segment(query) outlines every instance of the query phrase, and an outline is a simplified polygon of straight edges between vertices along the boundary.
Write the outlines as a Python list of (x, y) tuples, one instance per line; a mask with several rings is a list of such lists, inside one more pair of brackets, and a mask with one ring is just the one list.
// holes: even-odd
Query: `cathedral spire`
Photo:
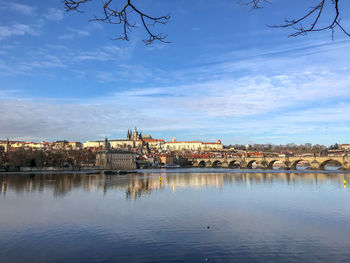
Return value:
[(126, 139), (129, 140), (130, 140), (130, 130), (128, 128)]

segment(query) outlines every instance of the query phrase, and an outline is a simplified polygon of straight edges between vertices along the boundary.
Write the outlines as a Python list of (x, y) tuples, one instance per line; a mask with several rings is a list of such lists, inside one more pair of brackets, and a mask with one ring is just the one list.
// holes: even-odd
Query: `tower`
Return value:
[(9, 139), (8, 137), (6, 143), (5, 148), (5, 152), (8, 152), (10, 149), (10, 144)]
[(126, 139), (129, 140), (131, 140), (131, 130), (128, 129), (127, 135)]
[(134, 131), (132, 135), (132, 140), (134, 141), (138, 140), (138, 132), (136, 126), (135, 127)]
[(110, 145), (107, 137), (105, 137), (104, 144), (104, 150), (105, 150), (109, 151), (110, 149)]

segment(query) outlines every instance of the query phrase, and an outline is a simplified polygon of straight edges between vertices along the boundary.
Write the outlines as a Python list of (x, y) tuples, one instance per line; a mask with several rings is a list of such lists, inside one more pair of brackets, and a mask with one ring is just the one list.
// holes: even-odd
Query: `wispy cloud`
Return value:
[[(29, 140), (56, 139), (61, 138), (85, 140), (96, 138), (100, 138), (106, 135), (111, 135), (117, 133), (124, 132), (125, 127), (130, 127), (136, 124), (140, 125), (145, 129), (152, 129), (154, 123), (158, 123), (158, 129), (168, 130), (173, 128), (178, 129), (184, 128), (184, 126), (178, 124), (177, 119), (172, 118), (164, 119), (142, 113), (137, 107), (125, 106), (121, 104), (109, 104), (98, 100), (93, 103), (83, 103), (79, 102), (73, 103), (60, 103), (52, 101), (11, 100), (0, 101), (0, 111), (4, 113), (0, 115), (0, 120), (8, 125), (0, 126), (0, 137), (25, 138)], [(134, 119), (129, 117), (134, 115)]]
[(36, 8), (35, 7), (24, 4), (12, 2), (0, 2), (0, 9), (13, 11), (17, 13), (20, 13), (25, 15), (34, 16), (36, 12)]
[(47, 20), (54, 21), (59, 21), (63, 19), (64, 18), (64, 14), (63, 10), (56, 8), (49, 8), (45, 14), (43, 15)]
[(0, 26), (0, 40), (13, 36), (23, 36), (28, 35), (37, 36), (40, 34), (39, 33), (34, 27), (24, 24), (14, 24), (10, 26)]
[(62, 40), (67, 40), (72, 39), (74, 38), (74, 34), (70, 33), (64, 33), (66, 34), (62, 34), (57, 37), (57, 39)]
[[(88, 71), (79, 69), (80, 66), (87, 61), (96, 62), (96, 61), (103, 62), (119, 61), (128, 56), (127, 50), (114, 46), (107, 45), (100, 48), (89, 50), (76, 49), (76, 48), (71, 49), (63, 45), (58, 45), (56, 44), (27, 51), (24, 57), (13, 57), (9, 51), (10, 45), (7, 49), (3, 47), (4, 59), (6, 58), (6, 63), (0, 60), (0, 65), (4, 70), (0, 71), (0, 75), (18, 75), (40, 73), (48, 72), (53, 68), (67, 68), (67, 73), (74, 72), (68, 66), (74, 66), (75, 72), (80, 72), (79, 75), (86, 74), (91, 74), (100, 82), (106, 82), (117, 81), (120, 77), (122, 73), (118, 74), (105, 70), (103, 75), (100, 71), (94, 69)], [(35, 69), (41, 69), (41, 72), (36, 72)]]
[[(8, 98), (2, 92), (0, 104), (0, 122), (9, 124), (0, 128), (0, 138), (9, 136), (50, 139), (54, 137), (83, 140), (118, 134), (124, 131), (125, 127), (139, 126), (146, 130), (151, 131), (186, 134), (185, 139), (212, 138), (221, 137), (225, 143), (264, 142), (271, 139), (275, 142), (313, 142), (332, 143), (340, 138), (350, 140), (350, 120), (347, 114), (350, 109), (348, 102), (350, 98), (349, 43), (344, 41), (321, 41), (312, 43), (302, 42), (293, 45), (253, 48), (243, 48), (237, 51), (225, 53), (219, 50), (193, 60), (174, 65), (166, 65), (157, 57), (152, 57), (149, 53), (163, 54), (165, 48), (134, 55), (139, 56), (136, 60), (129, 48), (121, 48), (119, 42), (90, 48), (78, 48), (70, 42), (59, 42), (68, 45), (49, 45), (38, 48), (23, 49), (24, 57), (12, 57), (10, 52), (4, 49), (4, 59), (0, 60), (0, 74), (6, 73), (39, 75), (45, 72), (68, 78), (74, 91), (80, 89), (78, 78), (86, 80), (87, 91), (78, 94), (85, 97), (81, 100), (72, 100), (68, 98), (60, 102), (46, 98), (26, 98), (12, 95)], [(62, 38), (76, 38), (90, 36), (89, 30), (68, 28)], [(29, 29), (22, 29), (22, 33), (2, 33), (0, 26), (0, 38), (23, 34), (32, 34)]]
[(86, 37), (90, 35), (90, 31), (86, 30), (70, 28), (67, 29), (68, 32), (60, 35), (57, 38), (61, 40), (68, 40), (73, 39), (77, 37)]

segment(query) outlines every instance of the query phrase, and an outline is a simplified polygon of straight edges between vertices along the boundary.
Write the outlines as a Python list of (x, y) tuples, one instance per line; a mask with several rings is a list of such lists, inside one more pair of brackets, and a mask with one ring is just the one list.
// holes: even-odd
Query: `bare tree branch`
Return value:
[(238, 4), (248, 6), (252, 7), (251, 8), (251, 10), (256, 9), (264, 8), (263, 7), (264, 3), (269, 3), (269, 1), (267, 0), (242, 0), (238, 1)]
[[(150, 16), (135, 6), (132, 0), (103, 0), (103, 13), (102, 17), (95, 17), (89, 21), (99, 21), (111, 24), (118, 24), (122, 25), (122, 33), (120, 37), (114, 38), (115, 39), (129, 40), (129, 35), (132, 29), (136, 27), (136, 23), (130, 23), (130, 14), (134, 13), (138, 16), (140, 23), (149, 37), (143, 41), (146, 45), (150, 44), (157, 40), (166, 43), (170, 43), (165, 40), (168, 35), (161, 33), (155, 33), (150, 29), (157, 24), (166, 24), (170, 19), (170, 15), (160, 16), (161, 17)], [(295, 37), (301, 35), (305, 35), (310, 32), (316, 32), (331, 29), (333, 38), (335, 28), (339, 29), (346, 35), (350, 37), (350, 34), (341, 23), (341, 17), (339, 5), (339, 2), (345, 0), (319, 0), (318, 4), (310, 8), (304, 15), (297, 19), (285, 19), (284, 24), (278, 25), (271, 25), (268, 27), (277, 28), (292, 28), (295, 32), (289, 35)], [(63, 0), (65, 6), (67, 11), (76, 11), (81, 12), (80, 7), (85, 4), (94, 0)], [(263, 8), (265, 4), (269, 3), (269, 0), (237, 0), (239, 4), (249, 6), (251, 10)], [(333, 15), (329, 22), (325, 25), (321, 21), (327, 14), (331, 10), (333, 10)], [(122, 4), (120, 8), (115, 7), (116, 4)], [(325, 7), (329, 5), (330, 3), (331, 9)]]
[[(274, 28), (292, 28), (296, 31), (288, 36), (295, 36), (304, 35), (310, 32), (314, 32), (323, 31), (328, 29), (332, 31), (332, 38), (334, 33), (334, 29), (337, 27), (345, 34), (350, 37), (350, 33), (342, 26), (340, 16), (340, 11), (339, 4), (340, 0), (328, 0), (333, 7), (334, 14), (332, 18), (327, 25), (319, 26), (321, 16), (326, 12), (325, 7), (327, 0), (320, 0), (318, 4), (310, 8), (310, 10), (303, 16), (297, 19), (285, 19), (284, 24), (278, 25), (274, 25), (268, 26)], [(263, 8), (262, 2), (268, 2), (265, 0), (250, 0), (248, 1), (244, 1), (243, 4), (251, 6), (252, 9)], [(311, 24), (306, 25), (309, 19), (311, 19)]]
[[(122, 2), (122, 0), (106, 0), (103, 4), (103, 17), (95, 17), (89, 21), (99, 21), (111, 24), (121, 24), (123, 29), (121, 36), (115, 39), (129, 40), (129, 34), (136, 25), (135, 23), (129, 23), (129, 14), (135, 13), (139, 16), (142, 25), (146, 31), (149, 36), (149, 38), (142, 41), (147, 45), (152, 43), (156, 40), (166, 43), (171, 43), (165, 40), (168, 35), (161, 33), (156, 34), (149, 28), (159, 24), (166, 24), (170, 19), (170, 14), (163, 16), (157, 17), (151, 16), (145, 13), (139, 9), (133, 4), (131, 0), (126, 0), (124, 5), (119, 9), (111, 5), (117, 2)], [(67, 11), (77, 11), (81, 13), (80, 6), (92, 0), (82, 0), (78, 1), (74, 0), (63, 0)]]

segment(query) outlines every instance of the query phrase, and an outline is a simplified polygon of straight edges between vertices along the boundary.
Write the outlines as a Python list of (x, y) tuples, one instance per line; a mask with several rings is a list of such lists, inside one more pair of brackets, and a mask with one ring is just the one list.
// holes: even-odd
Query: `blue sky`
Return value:
[[(11, 2), (0, 0), (0, 137), (35, 141), (64, 139), (84, 141), (92, 139), (124, 137), (127, 129), (135, 126), (157, 138), (187, 140), (221, 140), (225, 143), (312, 143), (329, 144), (350, 142), (350, 40), (337, 30), (333, 42), (329, 31), (309, 34), (305, 37), (287, 38), (291, 31), (267, 28), (266, 24), (277, 24), (288, 18), (299, 16), (315, 1), (272, 1), (264, 9), (252, 11), (233, 0), (223, 0), (217, 1), (201, 0), (186, 1), (136, 0), (135, 4), (153, 15), (171, 14), (171, 20), (168, 24), (155, 27), (154, 31), (166, 33), (171, 44), (156, 43), (146, 46), (141, 41), (147, 37), (141, 27), (130, 33), (130, 42), (109, 40), (120, 35), (121, 27), (87, 21), (92, 17), (99, 14), (100, 1), (93, 1), (84, 8), (85, 13), (65, 12), (62, 2), (58, 0), (42, 1), (36, 0)], [(350, 13), (350, 3), (342, 3), (344, 13)], [(343, 17), (343, 25), (350, 25), (350, 17)], [(327, 17), (320, 22), (326, 23)]]

